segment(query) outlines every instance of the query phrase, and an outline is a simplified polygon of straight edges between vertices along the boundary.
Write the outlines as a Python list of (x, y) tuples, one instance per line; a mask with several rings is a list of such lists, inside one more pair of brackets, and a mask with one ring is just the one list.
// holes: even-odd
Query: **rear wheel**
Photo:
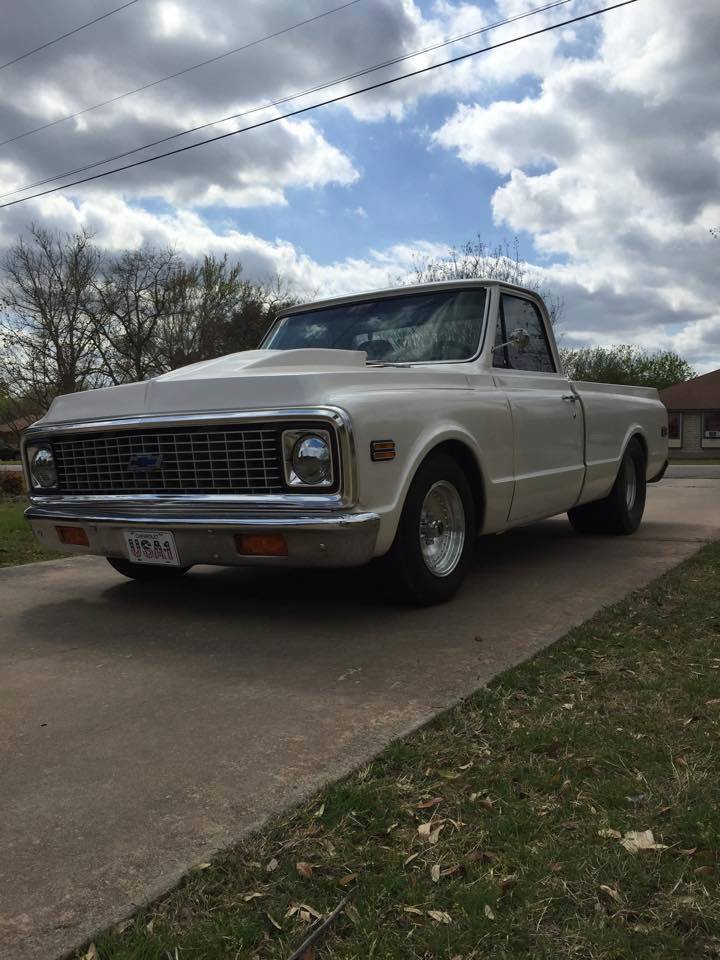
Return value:
[(476, 529), (475, 507), (471, 490), (465, 474), (455, 460), (445, 454), (439, 453), (428, 457), (420, 467), (409, 489), (394, 542), (390, 550), (379, 562), (385, 585), (394, 597), (419, 606), (429, 606), (447, 601), (457, 592), (466, 574), (473, 552)]
[(137, 564), (123, 558), (107, 557), (108, 561), (113, 568), (126, 577), (141, 581), (172, 581), (177, 579), (189, 570), (190, 566), (179, 567), (144, 564)]
[(644, 450), (640, 442), (634, 438), (629, 443), (621, 462), (617, 477), (610, 493), (606, 498), (571, 509), (568, 513), (569, 520), (576, 531), (582, 533), (615, 534), (625, 535), (633, 533), (638, 529), (644, 512), (646, 493), (646, 462)]

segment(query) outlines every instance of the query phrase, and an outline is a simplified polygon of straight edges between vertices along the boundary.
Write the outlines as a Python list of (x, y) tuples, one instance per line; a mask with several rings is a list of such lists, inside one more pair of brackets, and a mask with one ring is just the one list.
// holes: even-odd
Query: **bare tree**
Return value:
[(103, 258), (87, 232), (64, 235), (54, 233), (32, 224), (27, 239), (20, 237), (7, 253), (2, 263), (4, 275), (0, 295), (0, 375), (14, 395), (22, 395), (39, 408), (46, 409), (57, 394), (83, 390), (96, 385), (102, 379), (93, 334), (93, 320), (88, 308)]
[(505, 240), (493, 247), (489, 246), (478, 233), (476, 238), (459, 247), (453, 247), (447, 256), (416, 258), (411, 276), (406, 282), (423, 283), (463, 279), (483, 279), (500, 281), (530, 288), (542, 297), (547, 307), (552, 324), (556, 326), (561, 319), (564, 311), (564, 303), (562, 298), (553, 293), (533, 269), (520, 258), (518, 237), (511, 241)]
[(91, 306), (95, 347), (102, 360), (103, 372), (111, 383), (119, 383), (144, 380), (165, 370), (162, 354), (164, 328), (172, 300), (172, 288), (175, 275), (183, 266), (172, 249), (143, 248), (126, 251), (107, 262), (104, 270), (94, 284), (95, 295)]

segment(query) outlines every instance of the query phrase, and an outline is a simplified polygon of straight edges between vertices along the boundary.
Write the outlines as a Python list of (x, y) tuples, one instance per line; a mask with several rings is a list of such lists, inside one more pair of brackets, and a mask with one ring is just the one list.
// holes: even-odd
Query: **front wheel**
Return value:
[(622, 459), (616, 480), (610, 493), (606, 498), (571, 509), (568, 513), (569, 520), (575, 530), (580, 533), (615, 534), (625, 535), (634, 533), (639, 527), (644, 511), (646, 496), (646, 460), (643, 448), (638, 440), (632, 439), (628, 445)]
[(458, 591), (472, 558), (476, 529), (475, 508), (471, 489), (463, 471), (454, 459), (442, 453), (428, 456), (419, 468), (408, 491), (395, 539), (389, 551), (379, 562), (385, 584), (395, 598), (420, 606), (429, 606), (447, 601)]
[(128, 578), (143, 581), (174, 581), (187, 572), (191, 566), (180, 567), (134, 563), (123, 558), (107, 557), (109, 564), (117, 571)]

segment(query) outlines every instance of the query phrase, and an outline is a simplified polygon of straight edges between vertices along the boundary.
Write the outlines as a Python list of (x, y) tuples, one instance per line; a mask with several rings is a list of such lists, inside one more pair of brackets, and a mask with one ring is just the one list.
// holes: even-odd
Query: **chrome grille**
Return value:
[(285, 490), (279, 446), (279, 429), (265, 425), (244, 425), (240, 426), (167, 428), (160, 430), (113, 431), (99, 434), (62, 437), (52, 440), (60, 491), (73, 494), (194, 493), (270, 494)]

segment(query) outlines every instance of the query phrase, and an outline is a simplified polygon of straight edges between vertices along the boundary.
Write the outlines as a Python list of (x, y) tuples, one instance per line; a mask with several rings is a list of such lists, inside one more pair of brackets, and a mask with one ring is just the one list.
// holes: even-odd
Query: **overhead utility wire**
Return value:
[(89, 182), (161, 159), (178, 154), (252, 130), (314, 110), (320, 107), (337, 103), (361, 94), (380, 89), (402, 80), (428, 73), (441, 67), (464, 61), (480, 54), (504, 47), (516, 42), (536, 36), (595, 17), (601, 14), (633, 4), (638, 0), (622, 0), (622, 1), (528, 33), (433, 64), (402, 75), (372, 84), (354, 91), (339, 95), (245, 127), (186, 145), (167, 152), (143, 159), (64, 184), (0, 205), (2, 209), (74, 186)]
[(127, 0), (129, 1), (116, 8), (81, 25), (17, 57), (0, 65), (0, 70), (4, 69), (36, 53), (53, 45), (58, 42), (79, 32), (94, 24), (99, 22), (128, 7), (140, 1), (138, 0)]
[(88, 113), (183, 75), (283, 35), (361, 2), (361, 0), (350, 0), (341, 5), (306, 19), (216, 56), (185, 68), (172, 74), (149, 82), (133, 89), (49, 122), (6, 139), (0, 142), (0, 147), (4, 146), (69, 120), (74, 119)]
[(554, 0), (544, 6), (531, 9), (522, 14), (495, 22), (478, 29), (380, 63), (286, 96), (219, 119), (213, 120), (122, 152), (19, 187), (0, 195), (0, 200), (66, 177), (118, 160), (136, 153), (202, 130), (296, 100), (308, 95), (413, 58), (528, 17), (568, 3), (573, 0)]

